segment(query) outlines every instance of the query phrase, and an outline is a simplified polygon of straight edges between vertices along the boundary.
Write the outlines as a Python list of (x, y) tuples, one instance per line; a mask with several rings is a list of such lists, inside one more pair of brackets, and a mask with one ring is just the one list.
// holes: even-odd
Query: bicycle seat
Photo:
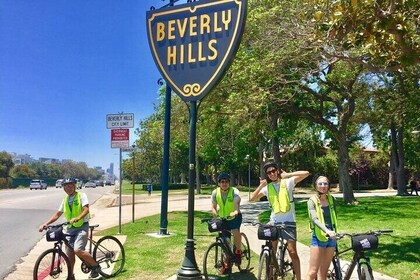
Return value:
[(99, 224), (94, 224), (96, 225), (89, 225), (89, 228), (92, 229), (93, 229), (99, 226)]

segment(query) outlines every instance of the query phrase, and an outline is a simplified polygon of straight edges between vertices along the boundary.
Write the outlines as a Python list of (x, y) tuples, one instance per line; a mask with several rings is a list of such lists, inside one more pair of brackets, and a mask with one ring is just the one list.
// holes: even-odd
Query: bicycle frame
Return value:
[(341, 280), (349, 280), (351, 277), (356, 266), (356, 265), (359, 267), (361, 263), (365, 263), (370, 267), (370, 258), (365, 256), (364, 252), (354, 252), (353, 258), (348, 267), (344, 272), (344, 273), (341, 271), (340, 260), (339, 256), (353, 249), (349, 248), (342, 251), (338, 251), (337, 246), (336, 248), (336, 252), (333, 258), (334, 279)]

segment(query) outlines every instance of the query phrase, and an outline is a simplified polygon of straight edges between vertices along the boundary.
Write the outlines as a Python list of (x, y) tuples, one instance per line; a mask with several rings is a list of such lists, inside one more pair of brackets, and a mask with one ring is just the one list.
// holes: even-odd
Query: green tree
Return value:
[(11, 172), (12, 176), (15, 178), (34, 178), (36, 175), (35, 169), (34, 171), (29, 164), (21, 164), (23, 165), (18, 165), (13, 168)]
[(14, 166), (11, 155), (4, 151), (0, 153), (0, 188), (7, 188), (11, 187), (11, 183), (10, 172)]

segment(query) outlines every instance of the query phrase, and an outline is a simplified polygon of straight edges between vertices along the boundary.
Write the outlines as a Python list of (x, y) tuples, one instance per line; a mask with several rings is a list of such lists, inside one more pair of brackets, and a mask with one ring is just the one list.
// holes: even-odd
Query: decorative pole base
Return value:
[(177, 275), (177, 280), (202, 280), (201, 272), (200, 272), (198, 268), (195, 260), (195, 256), (194, 252), (195, 244), (193, 239), (187, 239), (185, 247), (185, 254), (183, 262), (181, 268), (178, 270)]

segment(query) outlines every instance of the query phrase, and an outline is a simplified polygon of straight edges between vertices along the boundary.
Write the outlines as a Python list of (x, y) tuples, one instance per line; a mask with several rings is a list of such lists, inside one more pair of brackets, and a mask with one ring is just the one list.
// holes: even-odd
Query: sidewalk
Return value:
[[(107, 193), (90, 206), (91, 216), (90, 224), (99, 224), (99, 230), (102, 230), (119, 225), (118, 194)], [(42, 238), (30, 252), (28, 255), (22, 258), (22, 262), (18, 264), (16, 270), (4, 278), (4, 280), (23, 280), (32, 279), (32, 270), (35, 262), (40, 253), (53, 246)], [(160, 213), (161, 196), (157, 193), (150, 196), (146, 195), (137, 195), (135, 199), (135, 205), (134, 219), (142, 218)], [(243, 222), (252, 222), (256, 221), (259, 213), (268, 209), (268, 202), (248, 202), (248, 193), (243, 193), (242, 197), (241, 210), (243, 214)], [(244, 225), (240, 228), (247, 236), (249, 240), (251, 249), (258, 255), (264, 242), (257, 239), (257, 226)], [(168, 198), (168, 211), (188, 211), (187, 195), (183, 195), (171, 194)], [(121, 218), (121, 224), (132, 222), (132, 195), (127, 195), (122, 197)], [(304, 278), (308, 269), (309, 257), (309, 247), (298, 242), (297, 249), (300, 257), (302, 276)], [(209, 211), (211, 203), (209, 195), (196, 195), (194, 209), (197, 211)], [(375, 279), (380, 280), (392, 280), (393, 278), (374, 272)], [(81, 272), (76, 274), (76, 280), (87, 279), (88, 275)], [(303, 194), (298, 194), (294, 197), (303, 199), (310, 196)], [(75, 264), (75, 270), (80, 270), (80, 264)], [(357, 271), (352, 275), (352, 279), (357, 279)], [(172, 280), (176, 279), (176, 274), (168, 279)]]

